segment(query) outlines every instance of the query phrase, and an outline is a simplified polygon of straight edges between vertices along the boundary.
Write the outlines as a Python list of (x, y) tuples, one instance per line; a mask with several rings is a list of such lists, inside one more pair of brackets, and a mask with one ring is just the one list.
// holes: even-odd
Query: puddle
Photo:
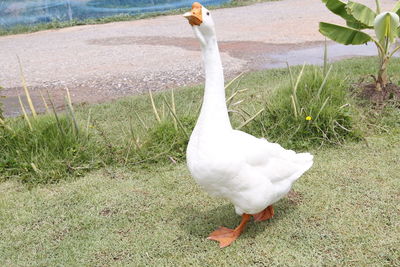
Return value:
[[(286, 61), (291, 65), (300, 65), (305, 64), (323, 65), (324, 42), (307, 42), (296, 44), (281, 43), (277, 44), (267, 43), (256, 41), (219, 41), (218, 44), (221, 52), (240, 59), (246, 60), (248, 69), (255, 70), (286, 67)], [(200, 49), (198, 42), (195, 38), (180, 37), (176, 38), (155, 36), (140, 37), (136, 36), (124, 36), (118, 37), (88, 40), (89, 45), (111, 46), (124, 45), (134, 45), (173, 46), (182, 48), (186, 50), (199, 51)], [(365, 45), (346, 46), (328, 41), (328, 58), (330, 62), (342, 59), (359, 56), (377, 56), (377, 49), (374, 43), (369, 43)], [(399, 57), (400, 52), (395, 56)]]
[[(272, 55), (267, 53), (265, 57), (271, 61), (266, 60), (259, 68), (264, 69), (279, 68), (286, 67), (286, 61), (291, 65), (300, 65), (305, 64), (322, 65), (323, 63), (324, 45), (318, 45), (320, 46), (300, 49), (296, 50), (286, 51), (285, 52)], [(352, 57), (361, 56), (377, 56), (377, 49), (374, 43), (369, 43), (365, 45), (358, 45), (354, 46), (350, 45), (347, 46), (339, 44), (328, 44), (328, 59), (330, 62)], [(400, 53), (398, 53), (394, 56), (399, 57)]]

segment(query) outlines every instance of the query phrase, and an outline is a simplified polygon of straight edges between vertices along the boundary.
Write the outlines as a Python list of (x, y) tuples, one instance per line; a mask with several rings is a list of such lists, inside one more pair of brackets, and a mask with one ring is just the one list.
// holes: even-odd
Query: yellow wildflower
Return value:
[(307, 116), (305, 119), (308, 121), (312, 120), (312, 117), (311, 116)]

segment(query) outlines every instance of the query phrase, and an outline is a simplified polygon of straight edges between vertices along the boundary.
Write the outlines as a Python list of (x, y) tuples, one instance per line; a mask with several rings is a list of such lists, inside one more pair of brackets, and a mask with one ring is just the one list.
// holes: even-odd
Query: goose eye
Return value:
[(209, 15), (211, 13), (208, 12), (205, 14)]

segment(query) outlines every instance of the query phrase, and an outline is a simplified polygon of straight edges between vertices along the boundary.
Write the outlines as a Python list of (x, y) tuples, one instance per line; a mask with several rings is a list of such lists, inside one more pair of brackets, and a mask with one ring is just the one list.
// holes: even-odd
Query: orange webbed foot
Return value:
[(224, 227), (220, 227), (220, 228), (212, 232), (207, 239), (212, 240), (218, 241), (219, 243), (220, 248), (223, 248), (228, 246), (232, 243), (239, 237), (240, 233), (234, 230), (235, 229), (231, 229)]
[(253, 215), (254, 219), (254, 221), (264, 221), (269, 219), (273, 217), (274, 215), (274, 210), (272, 206), (273, 205), (270, 205), (262, 211), (258, 213)]
[(220, 248), (223, 248), (228, 246), (234, 242), (240, 235), (243, 231), (245, 226), (250, 219), (252, 217), (248, 214), (243, 214), (242, 216), (242, 220), (239, 226), (234, 229), (230, 229), (225, 227), (221, 227), (217, 230), (213, 231), (207, 239), (212, 240), (218, 241), (220, 244), (219, 243)]

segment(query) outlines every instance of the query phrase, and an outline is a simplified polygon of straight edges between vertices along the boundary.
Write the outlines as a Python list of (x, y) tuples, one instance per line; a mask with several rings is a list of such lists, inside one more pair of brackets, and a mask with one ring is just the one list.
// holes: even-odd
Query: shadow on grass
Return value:
[[(201, 210), (203, 209), (187, 205), (175, 210), (175, 213), (181, 218), (180, 225), (181, 228), (190, 235), (196, 238), (206, 238), (209, 234), (220, 226), (224, 226), (230, 228), (234, 228), (239, 225), (241, 218), (234, 211), (233, 205), (229, 204), (225, 204), (207, 211)], [(275, 225), (280, 223), (285, 217), (290, 216), (297, 209), (298, 205), (293, 203), (286, 198), (285, 198), (274, 205), (275, 212), (275, 216), (271, 219), (267, 221), (255, 223), (252, 219), (247, 225), (246, 230), (241, 238), (247, 239), (248, 238), (254, 238), (262, 232), (270, 230), (272, 231)]]

